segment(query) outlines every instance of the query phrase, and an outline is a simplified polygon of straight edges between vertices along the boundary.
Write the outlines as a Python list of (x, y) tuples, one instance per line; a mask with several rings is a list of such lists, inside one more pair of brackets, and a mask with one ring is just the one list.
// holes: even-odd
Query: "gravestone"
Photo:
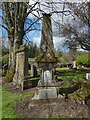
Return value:
[(73, 69), (77, 68), (76, 63), (76, 61), (73, 61)]
[(90, 73), (86, 73), (86, 80), (89, 80), (90, 82)]
[(38, 74), (37, 69), (37, 63), (35, 62), (35, 58), (29, 58), (28, 61), (30, 65), (30, 69), (29, 67), (30, 72), (30, 76), (33, 77), (37, 77)]
[(31, 64), (31, 75), (33, 78), (34, 75), (33, 64)]
[(16, 52), (16, 65), (15, 74), (13, 78), (13, 82), (18, 85), (22, 85), (23, 80), (25, 76), (28, 76), (28, 51), (26, 47), (24, 46), (26, 45), (21, 45), (19, 50), (17, 51)]
[(53, 78), (54, 74), (53, 76), (53, 69), (56, 67), (57, 59), (55, 56), (54, 49), (53, 41), (52, 32), (51, 19), (51, 15), (49, 14), (43, 14), (42, 30), (41, 43), (40, 47), (41, 49), (42, 55), (36, 58), (36, 62), (37, 62), (41, 72), (40, 73), (40, 79), (38, 83), (38, 97), (35, 98), (42, 99), (48, 99), (57, 98), (57, 91), (55, 85), (54, 87), (55, 80)]

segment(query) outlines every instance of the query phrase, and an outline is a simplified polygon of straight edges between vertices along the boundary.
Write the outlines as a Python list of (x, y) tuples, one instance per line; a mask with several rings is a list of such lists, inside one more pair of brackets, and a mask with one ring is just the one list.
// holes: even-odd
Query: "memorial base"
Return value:
[(38, 89), (38, 93), (39, 99), (48, 99), (57, 98), (57, 91), (55, 87), (45, 87), (43, 88), (44, 87)]
[(35, 96), (31, 99), (34, 100), (44, 100), (57, 98), (57, 91), (56, 87), (39, 87), (38, 89), (38, 93), (34, 95)]

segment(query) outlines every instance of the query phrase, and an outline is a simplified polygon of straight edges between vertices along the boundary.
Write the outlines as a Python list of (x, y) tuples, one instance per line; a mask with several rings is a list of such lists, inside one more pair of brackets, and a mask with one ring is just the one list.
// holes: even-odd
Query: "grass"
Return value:
[(40, 78), (41, 77), (36, 77), (34, 78), (29, 79), (32, 80), (37, 80), (37, 82)]
[(34, 91), (30, 89), (30, 90), (22, 92), (23, 93), (13, 93), (9, 92), (9, 91), (6, 87), (2, 87), (2, 118), (20, 118), (20, 117), (16, 112), (14, 108), (15, 108), (15, 105), (17, 101), (23, 100), (29, 97), (29, 96), (33, 96), (33, 93)]
[(77, 80), (81, 80), (85, 79), (86, 75), (86, 73), (90, 72), (90, 70), (81, 71), (79, 70), (71, 70), (68, 68), (56, 68), (56, 70), (58, 73), (58, 78), (57, 76), (58, 80), (63, 80), (65, 81), (70, 80), (74, 80), (72, 79)]
[(62, 88), (64, 93), (65, 91), (67, 93), (68, 92), (67, 89), (68, 88), (72, 85), (74, 85), (78, 83), (79, 81), (81, 84), (81, 88), (80, 88), (76, 91), (73, 93), (68, 95), (73, 99), (74, 99), (78, 101), (79, 100), (84, 100), (86, 96), (87, 97), (89, 94), (90, 96), (90, 84), (89, 86), (90, 83), (84, 79), (86, 79), (86, 73), (90, 73), (90, 69), (86, 70), (81, 70), (83, 71), (79, 70), (72, 70), (65, 68), (56, 68), (56, 70), (58, 73), (57, 79), (59, 80), (63, 80), (64, 82), (64, 84), (59, 87), (60, 93)]
[(64, 67), (66, 68), (56, 68), (56, 71), (60, 72), (67, 71), (70, 69), (68, 68)]
[[(9, 92), (8, 87), (7, 89), (4, 85), (2, 88), (2, 118), (21, 118), (21, 116), (20, 115), (16, 113), (15, 108), (14, 110), (17, 101), (23, 100), (29, 98), (27, 97), (32, 97), (34, 92), (34, 89), (30, 89), (20, 93), (13, 93)], [(78, 79), (82, 80), (82, 82), (85, 77), (86, 72), (88, 73), (89, 72), (90, 72), (90, 71), (79, 71), (79, 70), (72, 71), (67, 68), (56, 68), (56, 71), (60, 72), (58, 73), (62, 73), (62, 74), (58, 76), (58, 80), (62, 79), (63, 80), (66, 82), (62, 85), (64, 86), (59, 86), (61, 87), (59, 88), (64, 87), (64, 88), (69, 86), (74, 83), (73, 79), (76, 81), (78, 81)], [(77, 96), (78, 94), (75, 93), (71, 94), (71, 97), (75, 98), (76, 100), (77, 98), (79, 99), (83, 98), (89, 94), (90, 94), (90, 90), (89, 90), (86, 88), (82, 87), (79, 91), (78, 89), (78, 93), (80, 93), (79, 96), (81, 97), (78, 98)], [(36, 80), (39, 78), (33, 78), (33, 80), (37, 79)], [(85, 82), (83, 86), (86, 86), (86, 84)], [(1, 86), (0, 88), (1, 90)]]

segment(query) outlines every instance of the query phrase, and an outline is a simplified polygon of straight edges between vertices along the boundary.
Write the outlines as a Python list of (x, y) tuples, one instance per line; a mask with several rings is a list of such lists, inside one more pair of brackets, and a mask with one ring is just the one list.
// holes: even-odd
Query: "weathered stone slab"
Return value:
[(48, 99), (57, 98), (57, 91), (55, 87), (47, 87), (43, 88), (40, 88), (38, 91), (39, 99)]
[(90, 80), (90, 73), (86, 73), (86, 79), (89, 80)]
[(22, 81), (25, 76), (28, 76), (28, 52), (26, 47), (24, 46), (26, 45), (21, 45), (20, 48), (16, 53), (16, 65), (15, 74), (13, 80), (13, 82), (19, 85), (22, 84)]

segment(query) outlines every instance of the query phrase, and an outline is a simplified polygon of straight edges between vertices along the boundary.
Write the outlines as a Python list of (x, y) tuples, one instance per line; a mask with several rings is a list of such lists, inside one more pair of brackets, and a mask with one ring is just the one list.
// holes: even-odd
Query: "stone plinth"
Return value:
[(43, 87), (38, 89), (38, 93), (39, 99), (50, 99), (57, 98), (57, 91), (55, 87)]

